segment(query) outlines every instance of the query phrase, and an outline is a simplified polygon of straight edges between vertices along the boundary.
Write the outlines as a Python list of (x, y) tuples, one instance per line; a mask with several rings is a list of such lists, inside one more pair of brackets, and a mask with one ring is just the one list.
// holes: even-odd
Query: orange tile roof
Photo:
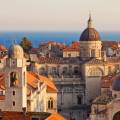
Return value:
[(49, 44), (61, 47), (62, 48), (66, 47), (65, 46), (64, 44), (53, 41), (49, 41), (48, 44)]
[(103, 45), (103, 46), (108, 47), (118, 47), (119, 46), (119, 42), (115, 41), (102, 41)]
[(40, 119), (40, 120), (44, 120), (51, 115), (49, 114), (51, 113), (43, 112), (29, 112), (23, 113), (25, 112), (20, 112), (6, 111), (0, 111), (0, 115), (2, 116), (2, 120), (31, 120), (31, 118), (35, 117), (36, 119), (36, 117)]
[(51, 45), (56, 46), (60, 48), (65, 48), (65, 45), (62, 43), (61, 43), (54, 41), (47, 41), (49, 42), (44, 42), (40, 43), (40, 47), (41, 46)]
[(5, 96), (4, 95), (0, 95), (0, 100), (5, 100)]
[(37, 53), (39, 50), (39, 48), (32, 48), (30, 51), (30, 53)]
[[(30, 86), (34, 89), (37, 89), (38, 85), (37, 86), (38, 81), (40, 81), (46, 84), (47, 86), (47, 92), (57, 92), (57, 89), (55, 85), (52, 81), (53, 80), (51, 80), (48, 78), (44, 76), (36, 74), (36, 73), (31, 72), (27, 72), (27, 85), (28, 83), (27, 90), (27, 96), (30, 96), (31, 95), (31, 91), (29, 86)], [(1, 73), (0, 76), (0, 88), (3, 90), (5, 90), (5, 78), (2, 76), (5, 74)], [(3, 97), (0, 97), (0, 100), (3, 100)]]
[(73, 42), (70, 46), (66, 47), (63, 51), (65, 52), (68, 51), (78, 51), (79, 53), (80, 49), (80, 42)]
[(11, 112), (5, 111), (7, 112), (2, 112), (3, 117), (2, 120), (31, 120), (31, 118), (29, 114), (24, 115), (22, 112)]
[(38, 60), (39, 58), (39, 63), (42, 64), (46, 63), (55, 64), (59, 64), (63, 63), (63, 59), (62, 58), (52, 57), (47, 58), (49, 57), (39, 57)]
[(7, 49), (4, 45), (0, 44), (0, 51), (7, 51)]
[(31, 72), (27, 72), (27, 84), (34, 88), (37, 88), (38, 79), (34, 76), (31, 74), (29, 73)]
[(44, 120), (68, 120), (66, 119), (61, 115), (56, 112), (53, 113), (47, 118)]
[[(32, 82), (37, 83), (33, 80), (41, 80), (40, 81), (45, 83), (49, 89), (47, 90), (51, 90), (56, 92), (57, 90), (56, 86), (54, 86), (56, 85), (52, 82), (53, 81), (48, 78), (44, 76), (36, 74), (37, 73), (31, 72), (27, 72), (28, 78), (28, 83), (31, 85), (34, 83)], [(39, 81), (37, 81), (37, 82), (38, 82)], [(34, 86), (33, 85), (33, 87), (34, 87)], [(36, 87), (37, 87), (37, 86), (36, 85)]]
[(103, 88), (111, 88), (109, 87), (113, 85), (112, 84), (116, 77), (120, 75), (120, 72), (118, 73), (105, 76), (102, 77), (102, 79), (101, 83), (102, 81), (101, 86)]

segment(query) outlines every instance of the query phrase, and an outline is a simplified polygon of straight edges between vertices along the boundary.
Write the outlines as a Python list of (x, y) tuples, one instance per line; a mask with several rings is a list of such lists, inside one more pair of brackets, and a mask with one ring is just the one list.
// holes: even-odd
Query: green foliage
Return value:
[(30, 41), (27, 37), (23, 37), (21, 43), (20, 44), (22, 47), (24, 51), (24, 52), (29, 53), (29, 51), (30, 51), (32, 47), (32, 44), (31, 39)]

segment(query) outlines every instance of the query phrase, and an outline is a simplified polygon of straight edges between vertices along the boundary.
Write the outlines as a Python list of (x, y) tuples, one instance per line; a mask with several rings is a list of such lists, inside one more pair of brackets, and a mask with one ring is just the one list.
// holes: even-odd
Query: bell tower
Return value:
[(26, 93), (27, 87), (26, 68), (26, 59), (24, 57), (24, 53), (22, 47), (16, 44), (14, 44), (10, 47), (9, 52), (9, 54), (7, 60), (6, 59), (5, 76), (5, 83), (6, 89), (5, 93), (6, 91), (5, 98), (5, 111), (17, 111), (22, 112), (24, 107), (25, 108), (28, 106), (26, 105), (27, 103)]

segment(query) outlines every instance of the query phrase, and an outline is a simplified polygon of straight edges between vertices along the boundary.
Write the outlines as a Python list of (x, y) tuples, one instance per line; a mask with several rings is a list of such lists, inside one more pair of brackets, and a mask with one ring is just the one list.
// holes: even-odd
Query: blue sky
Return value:
[(14, 30), (21, 31), (71, 31), (81, 31), (86, 27), (87, 23), (86, 23), (88, 18), (89, 12), (90, 11), (91, 11), (93, 22), (97, 30), (102, 31), (120, 31), (120, 9), (119, 4), (120, 6), (120, 0), (0, 0), (0, 31), (16, 31)]

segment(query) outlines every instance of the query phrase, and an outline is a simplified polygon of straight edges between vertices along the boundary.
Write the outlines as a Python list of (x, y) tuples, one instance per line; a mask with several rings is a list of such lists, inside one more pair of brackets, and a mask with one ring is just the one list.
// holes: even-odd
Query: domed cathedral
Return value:
[(101, 87), (101, 77), (106, 75), (115, 73), (120, 70), (120, 65), (119, 67), (120, 61), (120, 59), (118, 58), (113, 57), (111, 58), (107, 58), (105, 52), (102, 51), (102, 42), (99, 34), (92, 26), (92, 19), (90, 14), (88, 21), (88, 25), (86, 29), (83, 32), (80, 37), (80, 52), (81, 68), (80, 67), (82, 74), (82, 78), (84, 79), (86, 87), (86, 95), (87, 101), (88, 103), (98, 96), (100, 95)]
[(22, 109), (27, 107), (26, 94), (27, 93), (26, 88), (26, 84), (27, 80), (26, 75), (27, 74), (26, 71), (26, 59), (24, 58), (24, 54), (23, 50), (21, 46), (16, 44), (13, 44), (9, 49), (9, 53), (8, 57), (6, 61), (5, 74), (5, 84), (6, 88), (5, 97), (5, 106), (7, 106), (3, 109), (6, 111), (6, 110), (9, 111), (23, 111)]
[(87, 60), (91, 58), (94, 58), (101, 59), (101, 52), (102, 44), (101, 39), (99, 33), (95, 30), (97, 29), (93, 28), (92, 23), (91, 15), (89, 15), (88, 24), (87, 28), (82, 32), (80, 39), (80, 58), (83, 60)]

